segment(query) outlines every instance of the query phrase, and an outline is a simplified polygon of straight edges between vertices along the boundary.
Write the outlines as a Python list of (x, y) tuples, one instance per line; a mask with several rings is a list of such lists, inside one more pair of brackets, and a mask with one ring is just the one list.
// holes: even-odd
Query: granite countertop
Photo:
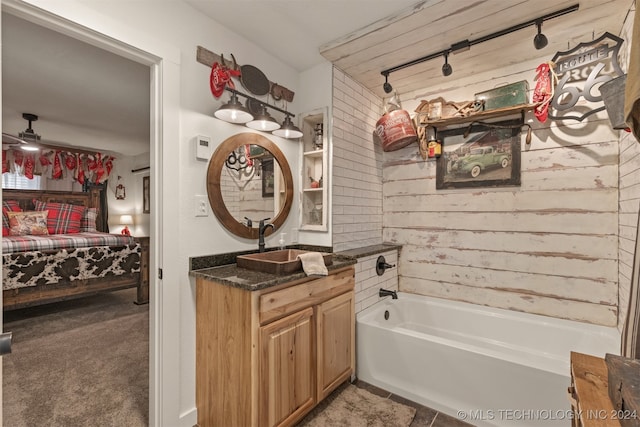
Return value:
[[(190, 259), (190, 276), (198, 277), (235, 287), (251, 291), (259, 290), (307, 277), (304, 272), (295, 273), (286, 275), (278, 275), (239, 268), (236, 263), (236, 256), (248, 253), (253, 253), (257, 251), (244, 251), (210, 256), (196, 257)], [(395, 250), (401, 250), (401, 245), (383, 243), (339, 252), (333, 254), (333, 264), (327, 267), (329, 271), (335, 270), (346, 266), (356, 264), (359, 258)], [(332, 252), (332, 247), (298, 245), (291, 245), (286, 249), (302, 249), (323, 252)]]
[(356, 259), (390, 251), (395, 250), (399, 251), (402, 247), (402, 245), (386, 243), (374, 245), (359, 248), (342, 251), (338, 253), (341, 256), (343, 256)]
[[(236, 263), (195, 270), (190, 271), (190, 276), (198, 277), (250, 291), (256, 291), (307, 277), (304, 272), (282, 275), (259, 272), (237, 267)], [(333, 254), (333, 263), (326, 268), (330, 271), (342, 268), (357, 263), (356, 259)]]

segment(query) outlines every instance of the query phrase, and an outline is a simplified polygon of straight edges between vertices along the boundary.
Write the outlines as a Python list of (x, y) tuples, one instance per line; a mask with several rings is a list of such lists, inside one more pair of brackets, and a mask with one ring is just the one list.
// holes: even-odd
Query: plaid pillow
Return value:
[(32, 235), (48, 235), (47, 222), (47, 210), (43, 211), (11, 212), (7, 213), (9, 220), (9, 235), (13, 236)]
[(2, 200), (2, 236), (6, 236), (9, 235), (9, 221), (8, 217), (7, 212), (21, 212), (21, 208), (16, 200)]
[(87, 208), (84, 213), (81, 223), (81, 232), (97, 232), (96, 222), (98, 213), (96, 208)]
[(41, 211), (48, 210), (47, 227), (49, 234), (63, 234), (80, 233), (81, 225), (82, 218), (86, 209), (84, 206), (63, 203), (53, 202), (43, 202), (34, 199), (33, 201), (36, 211)]

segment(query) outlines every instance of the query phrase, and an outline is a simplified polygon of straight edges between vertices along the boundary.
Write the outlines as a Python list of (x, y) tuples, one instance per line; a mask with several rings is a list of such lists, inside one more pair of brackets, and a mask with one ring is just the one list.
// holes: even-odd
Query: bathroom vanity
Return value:
[(191, 272), (196, 278), (196, 399), (199, 427), (218, 426), (286, 426), (295, 424), (299, 420), (339, 385), (352, 376), (355, 366), (354, 270), (352, 263), (337, 261), (329, 268), (329, 276), (309, 278), (302, 273), (281, 276), (250, 271), (232, 265)]

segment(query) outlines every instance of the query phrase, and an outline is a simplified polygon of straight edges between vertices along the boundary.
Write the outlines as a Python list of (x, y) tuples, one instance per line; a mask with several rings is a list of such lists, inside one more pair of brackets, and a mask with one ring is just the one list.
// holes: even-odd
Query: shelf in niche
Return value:
[(312, 158), (321, 158), (323, 155), (323, 151), (321, 148), (320, 150), (316, 150), (304, 152), (304, 156)]
[(428, 120), (424, 123), (420, 123), (420, 115), (423, 115), (427, 113), (417, 113), (416, 119), (419, 127), (434, 127), (438, 129), (444, 129), (448, 127), (479, 121), (521, 113), (523, 114), (534, 109), (537, 104), (522, 104), (514, 106), (505, 107), (487, 111), (476, 112), (464, 117), (456, 117), (434, 120)]
[(319, 188), (305, 188), (304, 187), (303, 192), (322, 192), (323, 190), (323, 188), (321, 187)]

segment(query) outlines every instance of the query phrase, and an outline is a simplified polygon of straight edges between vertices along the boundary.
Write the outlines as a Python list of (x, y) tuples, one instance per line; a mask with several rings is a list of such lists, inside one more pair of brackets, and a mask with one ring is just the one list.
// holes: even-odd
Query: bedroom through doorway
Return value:
[[(66, 193), (71, 197), (89, 187), (78, 182), (77, 172), (65, 161), (83, 153), (92, 155), (87, 161), (100, 162), (88, 180), (102, 185), (102, 206), (107, 206), (101, 217), (110, 234), (119, 235), (126, 226), (138, 246), (153, 244), (153, 210), (145, 209), (144, 185), (151, 177), (151, 72), (148, 66), (3, 11), (2, 16), (2, 133), (17, 135), (28, 127), (38, 134), (51, 164), (34, 168), (34, 174), (40, 177), (37, 191)], [(4, 330), (14, 333), (13, 353), (3, 358), (3, 425), (36, 425), (44, 422), (62, 425), (86, 424), (90, 420), (109, 420), (115, 425), (125, 425), (150, 425), (150, 417), (150, 361), (153, 357), (150, 342), (150, 304), (133, 304), (141, 301), (139, 289), (117, 274), (103, 292), (79, 298), (62, 298), (58, 301), (40, 305), (35, 297), (33, 306), (3, 312)], [(25, 181), (25, 161), (6, 173), (14, 182)], [(39, 119), (27, 125), (23, 113), (35, 114)], [(53, 177), (56, 159), (62, 169), (62, 177)], [(108, 166), (108, 176), (95, 180), (98, 169), (105, 175)], [(147, 251), (146, 279), (149, 286), (149, 264)], [(104, 163), (107, 157), (112, 160), (109, 166)]]

